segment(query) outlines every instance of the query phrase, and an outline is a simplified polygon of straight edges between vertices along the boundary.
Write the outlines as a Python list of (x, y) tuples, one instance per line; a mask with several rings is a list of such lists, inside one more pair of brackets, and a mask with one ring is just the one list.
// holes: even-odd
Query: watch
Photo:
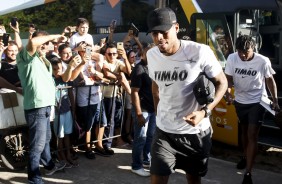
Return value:
[(203, 117), (209, 117), (211, 114), (212, 113), (210, 109), (206, 106), (201, 109), (202, 110), (206, 111), (205, 112), (205, 116)]

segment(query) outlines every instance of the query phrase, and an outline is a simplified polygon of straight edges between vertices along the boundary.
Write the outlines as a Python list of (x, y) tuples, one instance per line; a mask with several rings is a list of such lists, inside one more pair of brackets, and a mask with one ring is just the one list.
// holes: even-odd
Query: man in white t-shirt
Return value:
[(276, 84), (273, 77), (274, 72), (271, 66), (270, 60), (266, 57), (258, 53), (254, 53), (255, 43), (251, 37), (247, 35), (240, 35), (236, 41), (236, 46), (237, 52), (229, 55), (225, 71), (228, 81), (228, 90), (226, 94), (226, 98), (229, 104), (233, 103), (233, 98), (230, 92), (232, 87), (234, 86), (235, 91), (234, 95), (235, 99), (234, 103), (242, 132), (242, 143), (245, 155), (237, 165), (237, 169), (244, 169), (246, 166), (246, 170), (243, 181), (243, 184), (252, 183), (251, 173), (257, 149), (258, 134), (263, 120), (264, 108), (259, 104), (263, 95), (267, 96), (265, 84), (266, 83), (273, 100), (272, 108), (277, 111), (281, 110), (278, 103)]
[[(152, 154), (150, 174), (151, 172), (151, 183), (156, 184), (163, 184), (168, 182), (169, 176), (176, 169), (183, 169), (186, 173), (187, 183), (201, 183), (201, 177), (207, 173), (208, 158), (211, 146), (211, 136), (212, 132), (209, 117), (211, 111), (222, 98), (227, 88), (227, 81), (220, 65), (212, 51), (208, 46), (189, 41), (180, 40), (176, 37), (179, 30), (179, 25), (176, 20), (176, 14), (169, 8), (159, 8), (149, 13), (147, 20), (149, 31), (156, 46), (151, 49), (147, 52), (149, 75), (153, 79), (152, 89), (154, 100), (155, 109), (157, 113), (157, 126), (152, 145), (151, 156)], [(193, 92), (193, 88), (195, 85), (195, 80), (202, 71), (214, 81), (216, 90), (213, 102), (203, 106), (198, 103)]]

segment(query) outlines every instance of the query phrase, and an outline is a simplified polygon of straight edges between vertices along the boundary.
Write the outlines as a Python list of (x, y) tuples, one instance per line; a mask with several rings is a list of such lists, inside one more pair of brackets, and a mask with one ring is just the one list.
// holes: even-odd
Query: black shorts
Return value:
[(235, 100), (234, 104), (239, 121), (242, 124), (252, 124), (261, 125), (263, 120), (265, 110), (264, 109), (259, 103), (246, 104), (242, 104), (236, 101)]
[(84, 130), (87, 131), (91, 130), (96, 116), (95, 116), (97, 112), (97, 108), (98, 104), (94, 104), (94, 105), (85, 106), (81, 107), (77, 106), (76, 110), (77, 112), (77, 119), (80, 125), (82, 125)]
[(151, 162), (151, 166), (150, 170), (151, 174), (163, 176), (167, 176), (175, 172), (175, 169), (182, 169), (187, 173), (196, 176), (205, 176), (207, 172), (208, 168), (208, 160), (212, 144), (211, 137), (211, 128), (208, 129), (197, 134), (175, 134), (167, 133), (163, 131), (158, 128), (156, 128), (152, 144), (151, 153), (152, 157)]

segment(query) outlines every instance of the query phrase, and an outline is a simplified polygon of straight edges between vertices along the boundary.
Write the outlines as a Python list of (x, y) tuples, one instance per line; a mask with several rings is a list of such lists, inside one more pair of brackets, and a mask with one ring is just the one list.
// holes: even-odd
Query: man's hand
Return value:
[(19, 27), (18, 21), (16, 21), (16, 23), (15, 27), (11, 25), (13, 24), (10, 23), (10, 27), (14, 30), (15, 33), (19, 33), (20, 32)]
[(189, 124), (194, 127), (204, 118), (205, 114), (206, 113), (202, 110), (198, 110), (200, 111), (195, 111), (185, 117), (183, 117), (183, 121), (184, 120)]
[(141, 114), (139, 115), (137, 115), (137, 120), (138, 124), (140, 127), (145, 126), (146, 122), (146, 121), (143, 115)]
[(75, 69), (81, 62), (82, 61), (80, 55), (76, 55), (76, 56), (72, 58), (73, 59), (69, 62), (69, 66), (73, 69)]
[(234, 99), (231, 93), (227, 92), (226, 93), (224, 97), (224, 98), (226, 101), (227, 105), (230, 105), (234, 103)]

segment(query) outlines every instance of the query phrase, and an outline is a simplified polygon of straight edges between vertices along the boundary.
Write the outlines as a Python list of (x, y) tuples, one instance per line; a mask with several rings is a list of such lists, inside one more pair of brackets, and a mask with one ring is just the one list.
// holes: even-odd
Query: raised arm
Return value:
[(10, 22), (10, 26), (14, 31), (14, 40), (16, 43), (18, 47), (19, 52), (23, 47), (22, 42), (22, 41), (20, 37), (20, 31), (18, 22), (16, 20), (16, 25), (17, 26), (13, 27)]
[(34, 37), (30, 39), (29, 40), (27, 46), (27, 50), (30, 56), (34, 55), (38, 48), (39, 47), (45, 43), (49, 41), (55, 40), (56, 39), (60, 40), (64, 40), (67, 38), (59, 34), (55, 35), (47, 35)]

